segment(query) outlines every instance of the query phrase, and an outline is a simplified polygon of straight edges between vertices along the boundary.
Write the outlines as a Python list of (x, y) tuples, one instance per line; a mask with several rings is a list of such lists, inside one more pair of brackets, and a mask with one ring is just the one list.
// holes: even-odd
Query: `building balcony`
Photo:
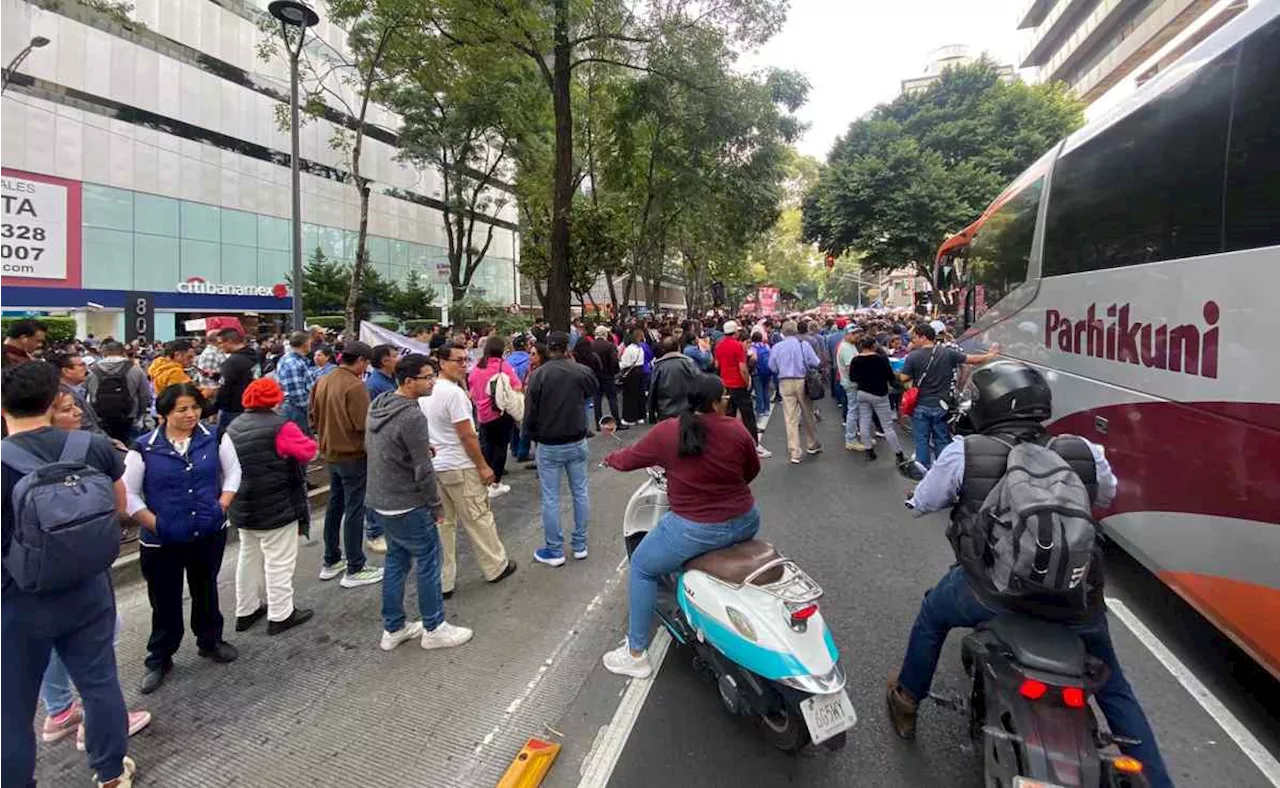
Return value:
[(1018, 16), (1019, 21), (1017, 25), (1017, 29), (1025, 29), (1039, 27), (1056, 0), (1026, 0)]

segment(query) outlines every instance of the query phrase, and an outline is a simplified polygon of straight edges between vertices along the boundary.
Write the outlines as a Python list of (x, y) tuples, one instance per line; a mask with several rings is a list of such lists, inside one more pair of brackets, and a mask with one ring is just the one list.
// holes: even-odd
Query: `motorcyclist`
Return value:
[[(986, 576), (959, 561), (925, 597), (911, 631), (903, 665), (896, 679), (889, 681), (887, 702), (890, 720), (897, 735), (907, 740), (915, 737), (918, 702), (927, 697), (946, 636), (951, 628), (976, 626), (1008, 610), (1068, 624), (1082, 639), (1088, 653), (1108, 664), (1111, 675), (1095, 696), (1113, 734), (1141, 741), (1138, 745), (1121, 745), (1121, 750), (1142, 762), (1149, 783), (1155, 788), (1172, 785), (1148, 721), (1115, 655), (1104, 610), (1102, 555), (1096, 551), (1081, 595), (1069, 599), (1042, 596), (1011, 599), (1000, 596)], [(949, 537), (965, 531), (963, 526), (978, 514), (986, 497), (1003, 475), (1010, 446), (1022, 441), (1046, 442), (1049, 437), (1043, 425), (1052, 415), (1051, 391), (1040, 372), (1018, 361), (997, 361), (975, 370), (966, 389), (970, 419), (978, 434), (948, 443), (906, 504), (920, 514), (952, 507)], [(1107, 506), (1114, 497), (1118, 483), (1102, 447), (1077, 436), (1061, 436), (1051, 447), (1065, 458), (1091, 492), (1095, 506)]]
[(613, 452), (604, 458), (604, 464), (623, 472), (657, 465), (665, 469), (669, 508), (632, 554), (629, 587), (629, 626), (627, 642), (603, 656), (603, 664), (610, 672), (644, 679), (653, 672), (647, 654), (660, 577), (675, 571), (696, 556), (753, 538), (760, 526), (760, 514), (748, 485), (761, 470), (753, 439), (740, 420), (724, 415), (729, 399), (721, 379), (711, 375), (697, 375), (688, 388), (688, 407), (678, 418), (666, 419), (651, 429), (636, 445)]

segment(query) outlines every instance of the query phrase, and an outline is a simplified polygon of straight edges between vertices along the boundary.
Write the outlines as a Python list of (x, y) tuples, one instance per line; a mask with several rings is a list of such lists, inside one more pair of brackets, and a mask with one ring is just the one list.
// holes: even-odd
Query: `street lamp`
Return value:
[[(282, 35), (289, 57), (291, 73), (290, 87), (291, 133), (291, 198), (292, 220), (292, 330), (299, 331), (304, 329), (304, 315), (302, 299), (303, 286), (301, 201), (299, 160), (300, 156), (299, 127), (299, 83), (298, 64), (307, 28), (316, 25), (319, 21), (318, 14), (307, 4), (299, 0), (274, 0), (268, 4), (268, 12), (280, 22)], [(290, 42), (289, 28), (297, 28), (296, 46)]]
[(0, 83), (0, 93), (7, 88), (17, 68), (34, 49), (43, 47), (51, 43), (48, 38), (41, 36), (35, 36), (30, 40), (29, 44), (20, 51), (11, 61), (4, 71), (3, 75), (3, 79)]

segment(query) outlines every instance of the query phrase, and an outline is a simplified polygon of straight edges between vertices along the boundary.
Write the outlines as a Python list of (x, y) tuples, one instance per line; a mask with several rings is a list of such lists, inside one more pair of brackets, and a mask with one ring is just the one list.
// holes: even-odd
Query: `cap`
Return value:
[(723, 330), (725, 334), (735, 334), (739, 330), (739, 326), (737, 322), (733, 320), (729, 320), (724, 322)]
[(939, 334), (946, 331), (946, 325), (940, 320), (934, 320), (928, 325), (934, 330), (935, 334)]
[(850, 323), (845, 329), (844, 333), (848, 334), (859, 333), (862, 331), (861, 327), (855, 323)]
[(567, 351), (569, 343), (569, 336), (567, 332), (559, 331), (553, 331), (547, 336), (546, 345), (549, 351)]
[(595, 337), (599, 338), (603, 338), (608, 336), (610, 332), (609, 327), (601, 325), (595, 328), (594, 333)]
[(341, 352), (344, 356), (351, 355), (357, 355), (364, 358), (372, 360), (373, 354), (372, 348), (365, 343), (357, 341), (351, 341), (343, 344)]

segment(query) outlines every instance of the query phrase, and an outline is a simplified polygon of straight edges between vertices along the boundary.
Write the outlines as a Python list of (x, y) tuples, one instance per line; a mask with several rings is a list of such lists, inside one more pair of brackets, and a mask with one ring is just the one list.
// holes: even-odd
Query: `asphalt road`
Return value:
[[(767, 430), (765, 443), (776, 452), (753, 488), (765, 519), (761, 534), (797, 562), (826, 589), (821, 608), (841, 650), (851, 698), (860, 719), (842, 752), (809, 751), (796, 758), (774, 751), (760, 740), (750, 721), (724, 712), (714, 687), (693, 672), (687, 650), (673, 645), (651, 688), (608, 783), (611, 788), (640, 788), (655, 785), (696, 786), (980, 786), (980, 762), (966, 735), (964, 716), (932, 705), (923, 709), (917, 741), (904, 743), (891, 733), (882, 699), (887, 678), (895, 675), (920, 598), (952, 562), (943, 515), (914, 519), (901, 507), (905, 486), (884, 454), (874, 466), (843, 450), (839, 428), (830, 416), (819, 425), (826, 452), (795, 467), (786, 463), (781, 415)], [(1109, 556), (1109, 595), (1123, 600), (1273, 754), (1280, 752), (1278, 683), (1127, 556)], [(1112, 617), (1111, 629), (1122, 664), (1151, 719), (1172, 775), (1179, 786), (1265, 786), (1271, 784), (1240, 748), (1121, 622)], [(596, 668), (559, 726), (567, 744), (548, 785), (578, 785), (584, 764), (594, 760), (627, 681)], [(933, 691), (961, 695), (966, 687), (958, 656), (959, 636), (948, 639)], [(615, 623), (610, 645), (622, 637), (625, 613), (615, 599)]]

